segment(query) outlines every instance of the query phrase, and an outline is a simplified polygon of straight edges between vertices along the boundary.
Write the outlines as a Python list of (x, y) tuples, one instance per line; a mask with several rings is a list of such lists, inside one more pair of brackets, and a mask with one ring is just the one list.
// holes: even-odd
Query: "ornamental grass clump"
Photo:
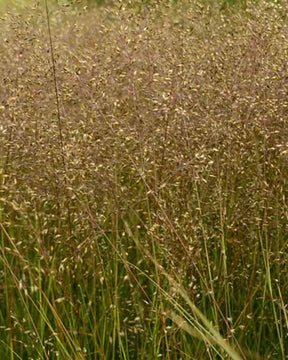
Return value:
[(4, 359), (230, 359), (285, 359), (288, 353), (288, 301), (287, 234), (288, 158), (287, 5), (263, 0), (241, 8), (195, 0), (179, 2), (156, 2), (126, 1), (97, 7), (76, 5), (37, 4), (17, 12), (11, 11), (1, 14), (0, 105), (0, 279), (0, 357)]

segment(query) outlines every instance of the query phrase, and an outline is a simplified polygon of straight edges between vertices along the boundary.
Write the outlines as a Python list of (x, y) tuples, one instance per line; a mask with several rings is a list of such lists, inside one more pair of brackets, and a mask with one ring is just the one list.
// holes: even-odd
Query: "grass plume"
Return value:
[(99, 7), (84, 4), (34, 3), (16, 11), (7, 11), (1, 15), (0, 70), (1, 77), (0, 98), (0, 302), (0, 357), (4, 359), (119, 359), (131, 360), (157, 359), (283, 359), (287, 358), (288, 304), (287, 232), (288, 160), (287, 4), (279, 1), (239, 2), (239, 6), (201, 0), (146, 2), (136, 0), (107, 3)]

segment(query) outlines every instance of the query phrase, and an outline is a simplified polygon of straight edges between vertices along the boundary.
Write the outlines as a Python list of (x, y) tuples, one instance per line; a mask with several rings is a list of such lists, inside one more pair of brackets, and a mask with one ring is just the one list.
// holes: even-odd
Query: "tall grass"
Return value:
[(167, 2), (161, 5), (156, 2), (122, 2), (116, 5), (97, 8), (72, 8), (48, 3), (47, 13), (41, 3), (15, 14), (11, 11), (1, 16), (1, 48), (0, 127), (0, 260), (0, 357), (4, 359), (225, 359), (285, 359), (288, 353), (287, 203), (288, 108), (287, 101), (287, 5), (262, 1), (235, 11), (219, 4), (200, 1)]

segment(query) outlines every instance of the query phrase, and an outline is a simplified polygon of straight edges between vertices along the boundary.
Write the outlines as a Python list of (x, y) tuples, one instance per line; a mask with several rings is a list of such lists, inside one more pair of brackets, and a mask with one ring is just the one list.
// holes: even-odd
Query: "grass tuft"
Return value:
[(191, 359), (215, 360), (286, 359), (288, 353), (287, 200), (288, 194), (287, 15), (287, 2), (257, 1), (219, 2), (192, 0), (157, 2), (136, 0), (104, 3), (99, 8), (89, 3), (30, 3), (1, 11), (0, 74), (0, 343), (0, 359), (105, 359), (140, 360), (161, 358), (166, 360)]

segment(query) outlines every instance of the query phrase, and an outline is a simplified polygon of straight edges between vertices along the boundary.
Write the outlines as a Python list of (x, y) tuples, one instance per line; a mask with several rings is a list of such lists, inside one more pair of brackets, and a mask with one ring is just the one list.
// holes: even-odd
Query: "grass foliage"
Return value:
[(237, 8), (200, 0), (162, 2), (123, 1), (111, 6), (95, 8), (34, 4), (18, 13), (12, 11), (1, 14), (0, 105), (0, 285), (0, 359), (124, 359), (208, 359), (286, 359), (288, 354), (288, 283), (287, 236), (288, 156), (287, 3), (264, 1)]

